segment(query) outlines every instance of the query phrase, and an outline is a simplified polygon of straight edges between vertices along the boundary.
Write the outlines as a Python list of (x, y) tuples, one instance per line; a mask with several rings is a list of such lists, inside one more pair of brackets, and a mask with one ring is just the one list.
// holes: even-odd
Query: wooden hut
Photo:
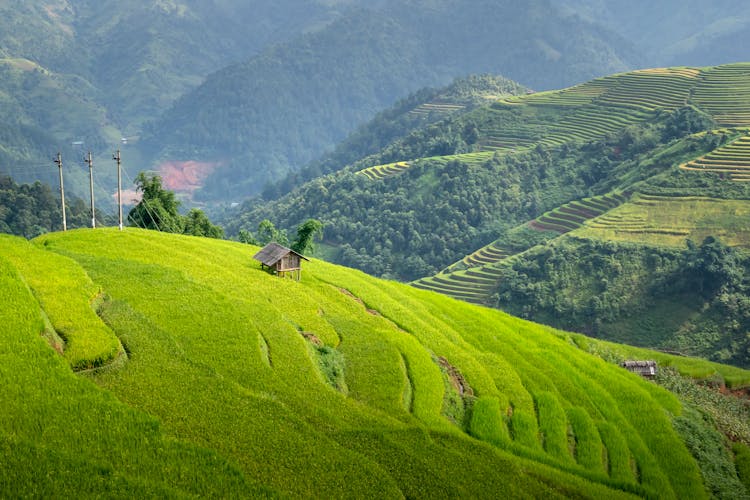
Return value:
[(296, 278), (298, 282), (301, 277), (301, 260), (310, 261), (306, 257), (296, 252), (277, 243), (270, 243), (255, 254), (253, 258), (261, 262), (261, 268), (266, 269), (279, 276), (283, 277), (287, 275)]
[(650, 379), (655, 377), (657, 373), (657, 365), (656, 361), (650, 360), (626, 360), (619, 365), (631, 372), (641, 375), (642, 377)]

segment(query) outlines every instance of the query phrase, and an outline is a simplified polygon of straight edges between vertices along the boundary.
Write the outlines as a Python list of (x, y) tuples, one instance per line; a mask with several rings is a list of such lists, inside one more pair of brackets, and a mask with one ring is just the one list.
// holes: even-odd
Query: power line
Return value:
[(120, 149), (118, 148), (116, 152), (113, 156), (113, 160), (115, 160), (117, 164), (117, 190), (119, 222), (119, 230), (122, 231), (123, 229), (122, 201), (121, 194), (122, 187), (121, 184), (121, 160)]
[(87, 157), (83, 160), (88, 163), (89, 170), (90, 186), (90, 198), (91, 206), (90, 204), (91, 216), (91, 220), (92, 228), (96, 227), (95, 211), (94, 194), (93, 169), (93, 164), (92, 155), (89, 150)]
[(66, 213), (65, 204), (64, 190), (63, 177), (63, 164), (62, 155), (58, 151), (57, 158), (53, 160), (59, 168), (59, 176), (60, 188), (62, 211), (62, 217), (63, 231), (67, 231)]

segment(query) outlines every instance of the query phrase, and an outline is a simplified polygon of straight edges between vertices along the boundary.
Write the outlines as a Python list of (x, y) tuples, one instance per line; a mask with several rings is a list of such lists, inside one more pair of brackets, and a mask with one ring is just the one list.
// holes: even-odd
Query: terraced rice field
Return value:
[(530, 223), (531, 227), (538, 230), (553, 231), (563, 234), (581, 227), (586, 220), (592, 219), (624, 203), (627, 199), (628, 195), (624, 193), (609, 193), (611, 194), (574, 201), (564, 205), (542, 215)]
[[(587, 142), (599, 140), (628, 126), (649, 120), (662, 110), (673, 110), (692, 104), (709, 113), (721, 126), (750, 126), (750, 62), (704, 68), (681, 67), (648, 69), (608, 76), (566, 89), (505, 98), (494, 104), (498, 111), (512, 112), (514, 108), (526, 106), (536, 109), (552, 110), (552, 118), (538, 119), (532, 112), (524, 123), (498, 126), (486, 124), (480, 132), (479, 146), (483, 152), (445, 157), (480, 165), (493, 152), (513, 153), (523, 151), (540, 144), (549, 147), (556, 147), (571, 142)], [(397, 164), (381, 165), (360, 171), (375, 181), (403, 171), (398, 165), (408, 165), (405, 161)], [(750, 180), (750, 176), (734, 175), (733, 180)]]
[[(438, 292), (463, 301), (479, 304), (489, 304), (500, 280), (500, 271), (497, 266), (502, 261), (518, 253), (524, 249), (511, 250), (504, 247), (501, 242), (496, 241), (479, 249), (463, 258), (460, 263), (469, 269), (452, 270), (453, 266), (433, 276), (422, 278), (411, 283), (414, 287)], [(571, 202), (549, 212), (529, 223), (529, 227), (541, 231), (552, 231), (562, 234), (580, 228), (586, 220), (594, 218), (627, 201), (628, 193), (614, 193)]]
[(750, 200), (726, 200), (697, 197), (673, 197), (638, 194), (633, 196), (632, 200), (607, 213), (587, 222), (585, 226), (573, 233), (577, 236), (608, 240), (631, 241), (648, 244), (682, 247), (688, 238), (700, 243), (706, 236), (716, 236), (728, 245), (746, 248), (750, 248)]
[(588, 104), (608, 90), (610, 84), (602, 79), (597, 79), (565, 89), (535, 93), (522, 96), (512, 96), (501, 100), (500, 103), (511, 105), (521, 104), (551, 106), (578, 106)]
[(461, 261), (469, 267), (475, 267), (495, 263), (509, 256), (513, 252), (498, 245), (498, 242), (494, 242), (479, 249), (471, 254), (468, 255)]
[[(0, 428), (0, 486), (9, 497), (140, 496), (242, 497), (246, 496), (419, 498), (480, 497), (706, 498), (699, 468), (670, 421), (682, 408), (674, 395), (580, 349), (583, 338), (513, 318), (498, 311), (476, 307), (312, 259), (301, 282), (279, 279), (260, 270), (250, 257), (258, 249), (236, 243), (130, 229), (83, 230), (47, 235), (34, 242), (0, 240), (0, 292), (9, 307), (1, 309), (0, 386), (4, 423)], [(119, 367), (78, 377), (38, 334), (43, 327), (42, 311), (64, 304), (66, 296), (54, 293), (44, 305), (35, 298), (68, 277), (90, 279), (110, 297), (99, 314), (132, 355)], [(69, 265), (27, 288), (25, 277), (40, 272), (6, 259), (6, 247), (36, 245), (38, 262), (66, 257)], [(333, 386), (319, 357), (337, 353), (343, 386)], [(493, 276), (472, 268), (463, 275), (478, 283)], [(445, 408), (453, 400), (457, 411), (473, 405), (472, 412), (449, 414)], [(720, 372), (700, 360), (710, 374)]]
[(704, 156), (692, 161), (686, 163), (680, 166), (681, 169), (692, 171), (720, 173), (720, 175), (727, 176), (731, 181), (744, 182), (750, 181), (750, 134), (747, 134), (726, 145), (719, 148)]
[(692, 103), (709, 112), (718, 123), (723, 126), (750, 126), (750, 63), (739, 63), (728, 65), (724, 65), (706, 69), (702, 74), (700, 80), (693, 93)]
[(416, 288), (433, 291), (467, 302), (483, 305), (488, 304), (499, 283), (499, 270), (491, 263), (458, 271), (440, 273), (434, 276), (422, 278), (411, 283)]
[(537, 124), (532, 125), (519, 125), (511, 129), (507, 127), (486, 128), (481, 131), (479, 140), (480, 146), (483, 151), (509, 150), (516, 150), (529, 147), (536, 143), (539, 138), (539, 128)]
[(380, 180), (392, 175), (394, 175), (402, 172), (410, 167), (410, 162), (395, 162), (388, 164), (375, 166), (366, 168), (357, 172), (357, 174), (363, 175), (372, 180)]
[(446, 102), (432, 102), (430, 103), (425, 103), (418, 106), (409, 112), (409, 114), (423, 116), (429, 115), (434, 113), (443, 114), (448, 114), (465, 109), (464, 105)]
[(673, 109), (687, 105), (691, 90), (695, 85), (700, 74), (700, 70), (693, 68), (658, 68), (637, 71), (605, 77), (603, 80), (611, 82), (608, 91), (602, 94), (597, 101), (598, 104), (610, 106), (640, 109), (646, 111), (653, 111), (659, 109)]

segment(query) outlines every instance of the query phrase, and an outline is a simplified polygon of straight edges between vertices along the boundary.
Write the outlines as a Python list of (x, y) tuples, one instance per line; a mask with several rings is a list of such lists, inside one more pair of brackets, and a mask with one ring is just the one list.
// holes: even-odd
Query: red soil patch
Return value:
[(201, 162), (191, 160), (187, 161), (166, 161), (159, 165), (157, 170), (162, 178), (164, 187), (175, 192), (186, 192), (191, 193), (200, 188), (205, 180), (220, 164), (219, 162)]

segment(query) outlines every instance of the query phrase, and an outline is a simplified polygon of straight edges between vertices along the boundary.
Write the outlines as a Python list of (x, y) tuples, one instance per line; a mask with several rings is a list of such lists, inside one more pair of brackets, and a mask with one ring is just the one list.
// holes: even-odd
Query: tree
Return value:
[(180, 215), (179, 210), (180, 203), (173, 192), (163, 188), (161, 176), (155, 175), (149, 176), (142, 171), (136, 178), (137, 191), (143, 193), (140, 202), (129, 211), (128, 218), (129, 223), (139, 227), (167, 232), (214, 238), (222, 238), (224, 234), (223, 228), (212, 223), (201, 209), (191, 209), (186, 216)]
[(265, 245), (271, 242), (275, 242), (284, 245), (288, 244), (288, 239), (285, 232), (277, 229), (271, 221), (267, 219), (265, 219), (259, 223), (256, 238), (259, 245)]
[(275, 242), (282, 245), (288, 245), (288, 238), (285, 231), (277, 229), (273, 223), (269, 219), (264, 219), (259, 224), (255, 234), (245, 229), (239, 230), (238, 238), (240, 242), (253, 245), (263, 246), (271, 242)]
[(297, 231), (297, 237), (291, 247), (291, 249), (300, 254), (304, 254), (309, 250), (310, 252), (314, 251), (314, 247), (313, 240), (317, 237), (322, 237), (323, 223), (315, 219), (308, 219), (306, 222), (298, 226)]
[(184, 220), (184, 234), (220, 239), (224, 236), (224, 230), (219, 226), (212, 224), (211, 222), (202, 210), (193, 208), (188, 213)]
[(238, 235), (238, 240), (242, 243), (253, 245), (258, 245), (259, 243), (251, 232), (244, 229), (240, 229)]
[(174, 193), (162, 187), (162, 180), (160, 176), (156, 175), (149, 176), (141, 171), (136, 178), (137, 192), (142, 193), (141, 200), (130, 211), (128, 215), (129, 224), (144, 228), (176, 233), (182, 233), (184, 228), (184, 222), (178, 211), (180, 203), (176, 198)]

